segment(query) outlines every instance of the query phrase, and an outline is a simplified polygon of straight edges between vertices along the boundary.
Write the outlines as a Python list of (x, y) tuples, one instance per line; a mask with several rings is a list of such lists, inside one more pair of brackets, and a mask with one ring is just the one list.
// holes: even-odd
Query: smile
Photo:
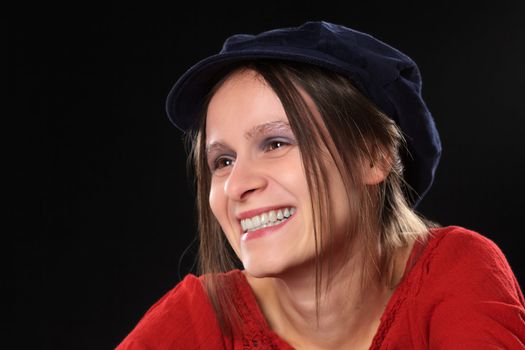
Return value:
[(255, 231), (260, 229), (277, 225), (287, 220), (296, 212), (296, 207), (291, 207), (289, 208), (282, 208), (278, 210), (271, 210), (267, 212), (240, 221), (242, 227), (243, 233)]

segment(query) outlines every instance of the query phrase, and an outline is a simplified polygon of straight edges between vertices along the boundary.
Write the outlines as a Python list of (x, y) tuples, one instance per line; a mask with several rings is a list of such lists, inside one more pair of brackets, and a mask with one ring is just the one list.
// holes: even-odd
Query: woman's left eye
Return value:
[(271, 151), (275, 149), (281, 148), (287, 145), (289, 145), (290, 144), (286, 142), (281, 140), (273, 140), (265, 144), (265, 150), (267, 150)]

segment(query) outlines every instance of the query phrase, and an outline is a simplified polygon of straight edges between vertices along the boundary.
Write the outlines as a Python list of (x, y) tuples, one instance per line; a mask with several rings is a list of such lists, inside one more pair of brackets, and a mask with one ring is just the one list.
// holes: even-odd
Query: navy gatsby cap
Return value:
[(202, 60), (185, 72), (176, 83), (168, 95), (166, 106), (168, 117), (180, 130), (186, 132), (196, 129), (205, 98), (213, 86), (237, 64), (251, 59), (276, 59), (313, 64), (349, 77), (356, 87), (384, 113), (396, 122), (407, 140), (409, 154), (402, 155), (405, 168), (404, 179), (418, 195), (409, 196), (413, 206), (417, 206), (432, 184), (441, 153), (441, 143), (433, 118), (421, 96), (421, 77), (416, 63), (403, 53), (368, 34), (342, 26), (324, 22), (307, 22), (298, 27), (275, 29), (255, 35), (241, 34), (233, 35), (227, 39), (219, 53)]

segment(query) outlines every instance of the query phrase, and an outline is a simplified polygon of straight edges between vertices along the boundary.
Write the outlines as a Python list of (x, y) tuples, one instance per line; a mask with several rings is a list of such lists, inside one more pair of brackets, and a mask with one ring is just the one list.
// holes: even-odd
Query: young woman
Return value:
[(442, 147), (431, 115), (422, 99), (420, 75), (415, 63), (401, 52), (364, 33), (326, 22), (309, 22), (299, 27), (278, 29), (256, 35), (235, 35), (227, 40), (221, 52), (196, 64), (179, 79), (168, 97), (168, 116), (190, 138), (196, 178), (200, 246), (199, 255), (200, 276), (189, 275), (150, 309), (117, 349), (524, 349), (525, 340), (525, 311), (523, 294), (504, 256), (494, 243), (474, 232), (458, 226), (442, 227), (419, 216), (414, 209), (432, 184)]

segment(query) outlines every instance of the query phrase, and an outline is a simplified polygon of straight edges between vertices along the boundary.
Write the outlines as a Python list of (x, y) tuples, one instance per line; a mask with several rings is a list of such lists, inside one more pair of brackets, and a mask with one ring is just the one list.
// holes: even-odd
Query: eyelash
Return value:
[[(271, 145), (278, 143), (283, 144), (279, 147), (273, 149), (269, 151), (272, 151), (276, 149), (279, 149), (285, 146), (290, 145), (290, 143), (282, 140), (276, 139), (272, 139), (274, 140), (270, 140), (264, 144), (264, 148), (265, 150)], [(218, 163), (222, 160), (227, 160), (231, 161), (231, 159), (220, 156), (215, 160), (214, 160), (212, 164), (213, 164), (212, 172), (216, 170), (224, 168), (222, 166), (218, 166)]]

